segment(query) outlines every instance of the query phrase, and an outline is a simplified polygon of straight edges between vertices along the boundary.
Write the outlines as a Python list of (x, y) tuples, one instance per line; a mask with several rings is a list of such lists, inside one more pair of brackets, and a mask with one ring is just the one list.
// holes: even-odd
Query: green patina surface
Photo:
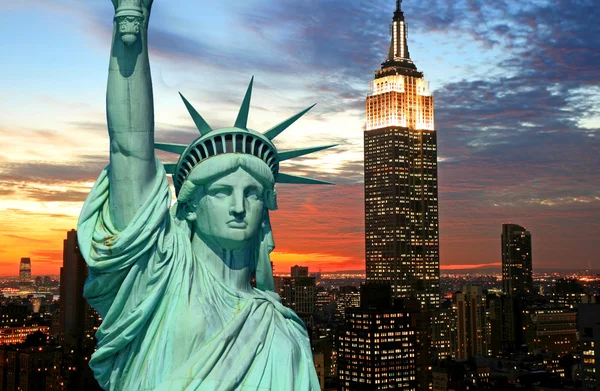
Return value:
[[(294, 312), (281, 305), (279, 296), (273, 292), (273, 279), (269, 256), (274, 247), (268, 211), (276, 209), (275, 182), (317, 184), (326, 182), (279, 173), (279, 162), (323, 149), (329, 146), (279, 152), (271, 141), (309, 109), (293, 116), (263, 133), (246, 128), (253, 82), (247, 90), (233, 127), (213, 130), (185, 98), (184, 102), (201, 136), (189, 145), (155, 143), (153, 101), (147, 42), (147, 34), (152, 0), (113, 0), (115, 14), (107, 93), (107, 122), (111, 141), (109, 166), (102, 172), (83, 207), (78, 224), (79, 244), (90, 270), (83, 294), (104, 319), (97, 333), (98, 349), (89, 362), (99, 383), (106, 390), (319, 390), (306, 328)], [(180, 155), (177, 163), (162, 164), (155, 156), (154, 147)], [(173, 174), (178, 202), (171, 207), (171, 193), (166, 174)], [(256, 278), (256, 288), (249, 284), (253, 274)]]

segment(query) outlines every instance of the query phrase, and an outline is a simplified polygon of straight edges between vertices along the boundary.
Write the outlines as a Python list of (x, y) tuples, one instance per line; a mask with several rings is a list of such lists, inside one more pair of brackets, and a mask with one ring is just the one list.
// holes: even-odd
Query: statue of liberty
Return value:
[[(274, 183), (318, 184), (327, 182), (279, 173), (279, 162), (323, 149), (329, 146), (277, 152), (272, 140), (311, 108), (305, 110), (262, 133), (246, 128), (252, 87), (251, 81), (233, 127), (213, 130), (188, 101), (181, 96), (201, 136), (188, 145), (155, 143), (153, 103), (147, 36), (152, 0), (112, 0), (115, 13), (106, 102), (110, 149), (110, 163), (100, 175), (82, 209), (78, 224), (79, 246), (90, 268), (83, 294), (104, 320), (97, 332), (98, 348), (89, 363), (101, 387), (107, 390), (187, 390), (319, 390), (306, 327), (293, 311), (283, 306), (275, 292), (269, 256), (274, 247), (268, 211), (277, 209)], [(155, 157), (154, 148), (180, 155), (176, 164), (163, 164)], [(172, 174), (177, 201), (172, 207), (167, 174)], [(255, 275), (256, 287), (251, 286), (251, 277)]]

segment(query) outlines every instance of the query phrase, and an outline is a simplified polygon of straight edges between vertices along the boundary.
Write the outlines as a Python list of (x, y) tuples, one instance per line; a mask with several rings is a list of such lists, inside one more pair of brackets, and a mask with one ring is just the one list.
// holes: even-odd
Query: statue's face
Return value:
[(200, 237), (211, 242), (221, 248), (229, 250), (239, 250), (248, 247), (258, 234), (262, 223), (265, 211), (263, 198), (264, 188), (255, 178), (241, 168), (226, 176), (208, 183), (205, 187), (205, 194), (200, 200), (196, 211), (195, 230)]

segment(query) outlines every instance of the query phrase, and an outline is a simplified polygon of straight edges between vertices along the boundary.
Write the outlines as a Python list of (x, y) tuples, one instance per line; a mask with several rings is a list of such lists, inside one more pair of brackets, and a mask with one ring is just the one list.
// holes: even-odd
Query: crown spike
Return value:
[(297, 176), (289, 174), (281, 173), (277, 173), (276, 183), (295, 184), (320, 184), (333, 185), (333, 183), (306, 177)]
[(252, 76), (247, 90), (244, 98), (234, 125), (235, 127), (247, 130), (247, 123), (249, 111), (253, 82), (254, 76)]
[(212, 130), (205, 120), (201, 116), (195, 109), (179, 91), (179, 94), (183, 101), (197, 128), (201, 135), (205, 135), (212, 131)]
[(299, 149), (284, 151), (279, 152), (278, 157), (278, 161), (283, 161), (291, 159), (309, 154), (326, 149), (337, 146), (337, 144), (333, 144), (331, 145), (319, 146)]
[(165, 163), (163, 165), (167, 174), (175, 175), (177, 164), (175, 163)]
[(187, 145), (183, 144), (161, 143), (159, 142), (154, 144), (155, 148), (164, 151), (178, 154), (182, 155), (185, 150), (187, 146)]
[(272, 140), (276, 137), (297, 120), (316, 105), (316, 103), (304, 110), (276, 125), (270, 129), (266, 131), (263, 135), (270, 140)]

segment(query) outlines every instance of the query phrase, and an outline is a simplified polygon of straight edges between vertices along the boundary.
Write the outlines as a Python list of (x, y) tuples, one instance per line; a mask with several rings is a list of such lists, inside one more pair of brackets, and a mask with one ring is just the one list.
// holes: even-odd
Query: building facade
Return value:
[(515, 297), (524, 297), (533, 293), (532, 262), (532, 247), (531, 234), (524, 227), (514, 224), (503, 224), (501, 237), (502, 255), (502, 269), (503, 291), (507, 295)]
[(419, 299), (425, 311), (439, 307), (439, 245), (437, 167), (437, 137), (434, 125), (434, 106), (428, 83), (410, 58), (407, 43), (407, 25), (398, 0), (391, 27), (391, 43), (388, 57), (376, 74), (366, 101), (366, 126), (364, 134), (366, 267), (366, 281), (386, 281), (391, 283), (394, 297)]
[(29, 258), (21, 258), (20, 262), (19, 275), (19, 279), (21, 283), (27, 285), (32, 283), (31, 270), (31, 259)]
[(486, 328), (487, 324), (486, 317), (486, 298), (480, 286), (463, 286), (463, 290), (453, 294), (453, 309), (455, 313), (456, 329), (457, 331), (456, 336), (454, 356), (457, 359), (467, 359), (474, 356), (484, 356), (488, 353), (486, 337)]
[(528, 346), (530, 352), (543, 352), (560, 357), (564, 356), (577, 351), (577, 311), (566, 308), (542, 308), (538, 309), (533, 308), (524, 310), (523, 322), (524, 336), (524, 341)]
[(69, 230), (66, 238), (63, 242), (63, 265), (60, 270), (60, 317), (59, 338), (64, 349), (62, 359), (63, 366), (75, 369), (65, 374), (64, 381), (68, 389), (85, 389), (89, 391), (100, 390), (91, 370), (87, 365), (96, 346), (95, 333), (100, 324), (101, 320), (98, 314), (87, 302), (83, 296), (83, 289), (87, 275), (87, 265), (80, 251), (75, 230)]
[(308, 277), (308, 267), (295, 266), (291, 268), (291, 277), (279, 277), (275, 279), (276, 290), (279, 294), (282, 300), (282, 304), (294, 310), (308, 327), (314, 326), (314, 317), (316, 310), (316, 284), (315, 277)]
[(361, 289), (361, 306), (357, 308), (346, 308), (345, 327), (339, 333), (338, 344), (337, 365), (339, 382), (338, 390), (343, 391), (376, 390), (394, 390), (417, 391), (416, 358), (416, 334), (411, 322), (411, 314), (405, 308), (391, 305), (391, 285), (367, 283)]
[(578, 324), (579, 348), (581, 371), (580, 379), (582, 382), (582, 391), (597, 390), (600, 385), (600, 304), (591, 304), (585, 303), (578, 305)]

